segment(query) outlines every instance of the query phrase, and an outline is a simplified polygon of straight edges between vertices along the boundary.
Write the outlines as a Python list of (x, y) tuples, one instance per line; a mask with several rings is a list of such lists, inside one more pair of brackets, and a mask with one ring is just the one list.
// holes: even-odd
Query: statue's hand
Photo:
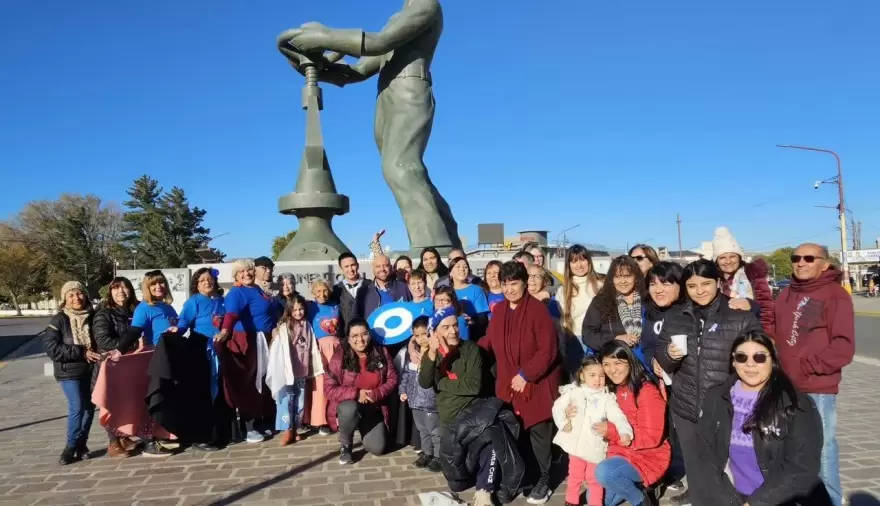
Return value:
[(313, 22), (303, 24), (299, 29), (288, 30), (284, 35), (288, 40), (288, 44), (298, 52), (306, 54), (320, 52), (330, 49), (332, 44), (333, 30), (320, 23)]

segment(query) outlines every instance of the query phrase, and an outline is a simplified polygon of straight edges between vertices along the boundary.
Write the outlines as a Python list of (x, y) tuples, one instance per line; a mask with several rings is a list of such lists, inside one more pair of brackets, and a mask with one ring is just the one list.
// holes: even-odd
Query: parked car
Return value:
[(782, 290), (790, 285), (791, 281), (790, 279), (781, 279), (783, 280), (773, 281), (770, 284), (772, 292), (774, 298), (776, 298)]

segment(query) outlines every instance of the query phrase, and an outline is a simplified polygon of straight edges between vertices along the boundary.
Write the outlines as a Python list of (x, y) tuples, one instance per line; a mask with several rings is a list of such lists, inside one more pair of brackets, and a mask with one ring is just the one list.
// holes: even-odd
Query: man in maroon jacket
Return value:
[(842, 368), (853, 360), (855, 348), (854, 310), (851, 297), (840, 284), (842, 273), (830, 265), (828, 248), (808, 243), (799, 246), (791, 257), (793, 268), (792, 283), (780, 293), (775, 306), (776, 325), (775, 336), (781, 367), (800, 391), (809, 394), (816, 404), (822, 419), (824, 438), (821, 468), (822, 477), (835, 505), (840, 506), (843, 500), (839, 472), (839, 452), (836, 437), (836, 399), (839, 389)]

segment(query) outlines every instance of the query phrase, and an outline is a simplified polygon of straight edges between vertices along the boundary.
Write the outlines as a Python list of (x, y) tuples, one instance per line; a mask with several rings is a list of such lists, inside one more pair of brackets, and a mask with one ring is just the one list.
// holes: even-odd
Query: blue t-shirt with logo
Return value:
[(178, 319), (178, 315), (175, 309), (170, 305), (164, 302), (158, 302), (154, 304), (150, 304), (143, 302), (136, 307), (134, 312), (131, 325), (142, 329), (142, 332), (146, 342), (156, 346), (161, 336), (168, 328), (177, 324)]
[(485, 292), (478, 285), (470, 285), (464, 288), (455, 290), (456, 296), (460, 303), (462, 310), (469, 316), (473, 317), (480, 314), (489, 312), (489, 303)]
[(340, 318), (338, 306), (334, 304), (321, 304), (314, 301), (307, 301), (307, 318), (311, 323), (316, 340), (326, 337), (338, 335), (340, 323)]
[(492, 315), (491, 312), (494, 308), (496, 304), (504, 301), (504, 297), (503, 293), (495, 293), (489, 292), (487, 295), (487, 300), (490, 313), (489, 318), (491, 319)]

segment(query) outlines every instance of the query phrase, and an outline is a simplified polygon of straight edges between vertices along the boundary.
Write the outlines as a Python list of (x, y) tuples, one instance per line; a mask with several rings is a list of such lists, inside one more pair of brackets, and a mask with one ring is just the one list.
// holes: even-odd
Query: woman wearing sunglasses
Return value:
[(814, 404), (808, 396), (797, 391), (779, 365), (776, 349), (772, 339), (763, 332), (748, 332), (733, 341), (731, 361), (734, 372), (725, 382), (707, 391), (698, 428), (702, 452), (701, 466), (705, 471), (703, 486), (692, 488), (703, 492), (692, 498), (694, 505), (824, 505), (831, 504), (819, 475), (822, 438), (816, 436), (822, 432), (821, 420)]
[(667, 315), (657, 340), (655, 358), (662, 368), (673, 377), (672, 392), (669, 405), (684, 464), (690, 491), (671, 499), (673, 504), (690, 504), (690, 492), (703, 487), (705, 482), (700, 478), (701, 470), (697, 424), (707, 390), (727, 380), (730, 372), (730, 352), (732, 344), (736, 338), (749, 332), (763, 330), (754, 313), (731, 307), (730, 299), (720, 291), (722, 276), (717, 266), (709, 260), (701, 259), (686, 266), (681, 279), (682, 289), (687, 295), (687, 300)]

